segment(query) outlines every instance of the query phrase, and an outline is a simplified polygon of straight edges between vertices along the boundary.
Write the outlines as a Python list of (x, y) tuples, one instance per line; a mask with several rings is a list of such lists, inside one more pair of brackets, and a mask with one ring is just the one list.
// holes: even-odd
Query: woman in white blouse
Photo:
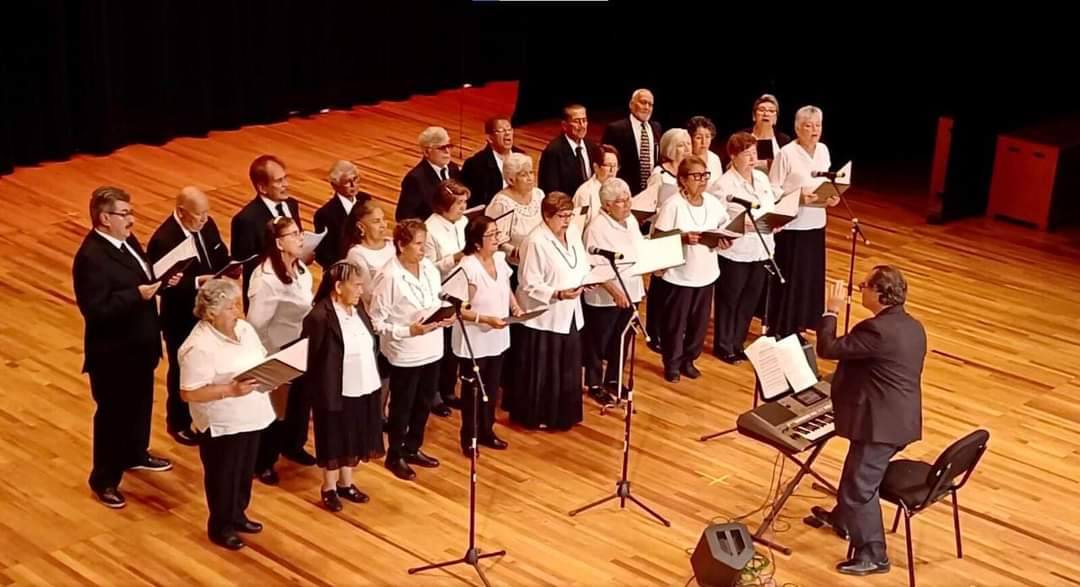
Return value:
[(543, 314), (524, 322), (519, 347), (514, 351), (518, 368), (516, 384), (504, 400), (504, 407), (509, 411), (511, 420), (529, 428), (566, 430), (582, 420), (581, 361), (581, 331), (585, 323), (580, 301), (583, 281), (590, 269), (589, 260), (578, 230), (573, 224), (573, 203), (569, 196), (561, 192), (553, 192), (544, 198), (542, 208), (544, 223), (537, 227), (527, 240), (521, 263), (517, 298), (525, 312), (546, 308)]
[(373, 327), (360, 301), (362, 284), (359, 268), (347, 261), (339, 261), (328, 268), (320, 284), (312, 310), (304, 320), (303, 334), (308, 340), (308, 366), (303, 385), (313, 404), (316, 456), (318, 466), (323, 469), (323, 483), (320, 494), (324, 507), (333, 512), (342, 510), (341, 498), (355, 503), (364, 503), (370, 500), (352, 481), (353, 469), (359, 462), (384, 456), (379, 390), (381, 383), (376, 362), (376, 340)]
[[(779, 109), (778, 100), (772, 94), (764, 94), (754, 102), (752, 112), (753, 126), (745, 131), (752, 134), (758, 141), (758, 162), (756, 166), (768, 173), (773, 162), (779, 155), (780, 150), (792, 141), (789, 136), (775, 129)], [(763, 141), (768, 143), (767, 151), (762, 146)]]
[(266, 352), (254, 327), (239, 318), (240, 289), (232, 280), (220, 278), (207, 281), (196, 293), (194, 313), (200, 320), (179, 349), (181, 398), (189, 404), (194, 428), (198, 433), (199, 451), (204, 470), (204, 485), (209, 513), (208, 534), (211, 541), (230, 550), (241, 549), (245, 545), (236, 532), (255, 533), (261, 531), (262, 525), (246, 518), (245, 511), (250, 501), (252, 482), (260, 434), (275, 418), (268, 394), (254, 391), (257, 383), (253, 380), (236, 381), (235, 376), (263, 360)]
[(781, 148), (769, 174), (775, 193), (799, 192), (801, 199), (798, 215), (777, 233), (775, 257), (779, 268), (787, 282), (770, 300), (769, 323), (773, 334), (780, 337), (810, 329), (815, 329), (824, 310), (824, 301), (821, 292), (825, 286), (825, 227), (827, 220), (826, 208), (837, 205), (839, 199), (819, 200), (813, 192), (825, 179), (811, 177), (814, 171), (828, 171), (831, 164), (829, 152), (825, 144), (819, 142), (822, 132), (822, 111), (815, 106), (805, 106), (797, 111), (795, 118), (796, 140)]
[(383, 210), (370, 200), (355, 204), (342, 227), (344, 232), (342, 240), (344, 258), (359, 268), (362, 287), (361, 301), (369, 311), (374, 277), (395, 254), (395, 249), (390, 239)]
[[(542, 220), (540, 206), (544, 196), (543, 192), (535, 186), (535, 177), (531, 157), (521, 153), (513, 153), (504, 160), (503, 171), (508, 187), (496, 194), (485, 210), (485, 215), (496, 220), (506, 242), (499, 248), (507, 253), (507, 261), (514, 265), (519, 264), (519, 253), (525, 238)], [(511, 214), (503, 217), (507, 212)]]
[[(743, 347), (755, 309), (766, 282), (768, 253), (762, 244), (762, 239), (771, 251), (774, 247), (772, 230), (763, 229), (761, 238), (756, 234), (749, 212), (746, 217), (745, 234), (735, 239), (730, 247), (719, 252), (719, 263), (722, 279), (718, 280), (714, 297), (714, 317), (713, 354), (727, 363), (737, 364), (744, 358)], [(728, 195), (760, 205), (753, 215), (758, 216), (773, 211), (775, 196), (767, 176), (755, 168), (757, 160), (757, 139), (748, 132), (737, 132), (729, 138), (726, 149), (732, 165), (715, 185), (715, 193), (725, 202)], [(728, 215), (733, 218), (747, 209), (735, 202), (727, 202)]]
[(612, 145), (600, 145), (598, 161), (592, 161), (593, 175), (578, 188), (574, 195), (573, 201), (576, 212), (580, 213), (581, 208), (588, 207), (586, 215), (586, 221), (590, 221), (601, 212), (602, 204), (599, 197), (600, 186), (610, 178), (616, 177), (619, 170), (619, 163), (618, 152)]
[[(303, 238), (299, 228), (293, 218), (279, 217), (269, 223), (272, 236), (250, 278), (247, 320), (255, 329), (268, 353), (275, 353), (288, 343), (300, 337), (303, 319), (310, 310), (312, 302), (312, 275), (300, 258)], [(274, 466), (280, 454), (303, 465), (315, 465), (315, 459), (303, 448), (307, 441), (310, 404), (305, 393), (292, 386), (274, 392), (288, 394), (284, 419), (274, 422), (261, 439), (256, 467), (259, 480), (271, 486), (279, 482)]]
[[(611, 390), (619, 394), (620, 347), (624, 348), (622, 355), (626, 359), (625, 344), (631, 338), (621, 339), (622, 335), (644, 293), (642, 277), (631, 273), (632, 264), (637, 260), (637, 251), (643, 240), (637, 221), (630, 211), (630, 187), (621, 179), (612, 177), (601, 186), (599, 196), (603, 211), (586, 226), (583, 240), (587, 250), (594, 248), (623, 253), (620, 274), (628, 292), (629, 298), (616, 278), (585, 292), (583, 310), (586, 324), (584, 350), (585, 382), (589, 395), (601, 405), (614, 403)], [(590, 260), (591, 264), (611, 264), (606, 258), (594, 254)], [(603, 363), (606, 359), (606, 372)]]
[(710, 149), (716, 134), (716, 127), (709, 117), (701, 116), (694, 116), (687, 123), (687, 130), (690, 134), (692, 142), (692, 154), (706, 161), (707, 169), (711, 175), (711, 182), (707, 188), (712, 194), (712, 189), (724, 173), (721, 158)]
[(394, 244), (398, 255), (385, 265), (375, 280), (370, 316), (379, 339), (381, 351), (390, 364), (390, 400), (388, 442), (385, 466), (402, 480), (412, 480), (416, 476), (410, 464), (431, 468), (439, 466), (439, 461), (421, 452), (428, 415), (437, 389), (439, 365), (444, 353), (443, 334), (438, 330), (451, 324), (452, 318), (424, 325), (424, 320), (440, 308), (441, 277), (433, 263), (424, 257), (423, 250), (427, 235), (426, 226), (419, 220), (405, 219), (394, 228)]
[[(464, 255), (465, 231), (468, 220), (464, 214), (471, 192), (465, 185), (454, 179), (441, 181), (436, 188), (432, 203), (433, 214), (426, 219), (427, 235), (424, 248), (425, 257), (433, 263), (440, 272), (440, 277), (445, 282)], [(438, 390), (432, 406), (432, 413), (444, 417), (450, 416), (452, 406), (458, 405), (455, 395), (458, 376), (458, 362), (450, 350), (450, 329), (444, 329), (444, 356), (440, 369)]]
[[(708, 325), (713, 286), (720, 274), (715, 250), (699, 242), (701, 232), (714, 231), (726, 225), (729, 219), (726, 209), (719, 199), (704, 190), (710, 179), (705, 162), (692, 154), (683, 161), (679, 169), (680, 194), (668, 200), (658, 211), (655, 227), (658, 231), (678, 230), (682, 232), (685, 264), (665, 270), (659, 279), (664, 283), (665, 296), (661, 330), (661, 341), (665, 380), (678, 382), (681, 374), (693, 379), (701, 375), (693, 363), (702, 352)], [(730, 245), (731, 240), (719, 239), (719, 248), (725, 248)]]
[(505, 253), (499, 251), (500, 233), (494, 221), (487, 216), (481, 215), (471, 220), (466, 230), (465, 256), (459, 265), (468, 283), (468, 300), (472, 307), (461, 311), (465, 329), (456, 321), (452, 328), (451, 350), (460, 362), (462, 374), (473, 374), (473, 367), (465, 337), (467, 335), (488, 400), (476, 410), (473, 402), (480, 402), (479, 385), (472, 375), (463, 375), (460, 442), (463, 454), (472, 456), (475, 420), (475, 435), (479, 444), (500, 450), (507, 448), (507, 444), (494, 433), (496, 396), (502, 377), (503, 359), (510, 345), (510, 339), (506, 317), (520, 315), (522, 311), (510, 288), (511, 268), (505, 259)]
[[(678, 171), (683, 160), (692, 154), (692, 141), (686, 129), (674, 128), (665, 131), (661, 138), (659, 149), (660, 165), (655, 168), (648, 181), (649, 189), (657, 189), (657, 210), (672, 196), (664, 194), (678, 194)], [(646, 330), (651, 341), (648, 346), (656, 352), (661, 352), (663, 329), (663, 313), (666, 306), (666, 284), (662, 279), (651, 278), (650, 280), (646, 302)]]

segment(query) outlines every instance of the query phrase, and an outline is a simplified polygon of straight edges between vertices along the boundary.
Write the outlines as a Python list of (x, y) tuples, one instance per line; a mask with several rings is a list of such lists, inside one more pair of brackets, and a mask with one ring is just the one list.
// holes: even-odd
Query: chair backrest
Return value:
[(990, 435), (988, 431), (983, 429), (978, 429), (961, 438), (944, 450), (935, 462), (928, 474), (926, 485), (931, 488), (924, 505), (934, 502), (946, 493), (960, 488), (966, 483), (987, 448)]

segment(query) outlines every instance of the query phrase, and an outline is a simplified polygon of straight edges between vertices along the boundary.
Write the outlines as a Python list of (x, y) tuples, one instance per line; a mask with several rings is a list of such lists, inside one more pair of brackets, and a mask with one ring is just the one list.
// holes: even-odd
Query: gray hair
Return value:
[(513, 153), (504, 159), (503, 168), (504, 177), (509, 178), (515, 178), (521, 173), (532, 168), (533, 165), (532, 160), (528, 155), (521, 153)]
[(634, 91), (631, 96), (631, 101), (636, 100), (640, 95), (644, 93), (648, 93), (654, 100), (655, 98), (650, 89), (644, 88), (639, 88)]
[(419, 135), (418, 140), (419, 145), (422, 149), (431, 148), (440, 145), (448, 144), (450, 140), (449, 134), (444, 128), (435, 126), (425, 128)]
[(689, 144), (693, 144), (689, 133), (686, 129), (680, 128), (673, 128), (664, 132), (659, 143), (659, 154), (661, 161), (674, 161), (674, 155), (677, 146), (680, 140), (684, 141)]
[(631, 191), (627, 183), (623, 180), (619, 178), (608, 178), (601, 186), (599, 190), (599, 198), (601, 202), (608, 202), (613, 201), (622, 196), (631, 197)]
[(212, 316), (224, 308), (234, 304), (240, 295), (240, 290), (233, 280), (224, 278), (214, 278), (205, 282), (196, 295), (193, 314), (201, 320), (210, 320)]
[(800, 108), (795, 115), (795, 126), (797, 127), (805, 120), (811, 119), (815, 117), (821, 121), (823, 114), (821, 109), (815, 106), (808, 105)]
[(89, 208), (92, 225), (95, 227), (99, 226), (99, 220), (102, 213), (114, 211), (116, 201), (130, 202), (131, 199), (129, 194), (120, 188), (111, 186), (102, 186), (93, 191), (90, 199)]
[(348, 172), (352, 172), (358, 175), (360, 174), (357, 168), (352, 162), (345, 160), (339, 160), (334, 162), (329, 171), (328, 178), (331, 183), (337, 184), (342, 177)]

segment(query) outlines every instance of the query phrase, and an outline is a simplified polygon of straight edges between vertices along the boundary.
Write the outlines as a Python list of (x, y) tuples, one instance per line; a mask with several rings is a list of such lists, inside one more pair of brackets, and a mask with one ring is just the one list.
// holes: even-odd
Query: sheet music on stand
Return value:
[(812, 386), (819, 381), (807, 359), (798, 336), (793, 334), (778, 341), (773, 337), (767, 336), (760, 337), (744, 350), (756, 373), (762, 390), (762, 396), (765, 401), (772, 401), (784, 395), (790, 390), (799, 392)]
[(812, 207), (823, 207), (827, 205), (827, 200), (844, 194), (851, 186), (851, 177), (852, 163), (850, 161), (837, 171), (837, 176), (835, 182), (825, 180), (814, 191), (816, 197), (815, 201), (805, 204)]

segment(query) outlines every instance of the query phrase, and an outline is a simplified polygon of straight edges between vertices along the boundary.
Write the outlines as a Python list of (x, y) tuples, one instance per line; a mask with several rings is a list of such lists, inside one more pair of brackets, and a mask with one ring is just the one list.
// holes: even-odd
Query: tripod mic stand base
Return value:
[(615, 499), (620, 499), (620, 508), (626, 508), (626, 500), (629, 500), (641, 508), (662, 524), (667, 527), (671, 526), (670, 522), (633, 496), (630, 489), (630, 481), (626, 480), (621, 480), (616, 483), (616, 490), (614, 494), (605, 497), (569, 512), (570, 517)]
[(407, 573), (411, 575), (424, 571), (442, 568), (459, 564), (466, 564), (471, 565), (475, 569), (485, 586), (490, 587), (490, 584), (478, 563), (482, 559), (502, 556), (506, 554), (506, 550), (501, 550), (494, 552), (481, 554), (479, 550), (474, 547), (467, 550), (463, 558), (423, 566), (409, 569)]

